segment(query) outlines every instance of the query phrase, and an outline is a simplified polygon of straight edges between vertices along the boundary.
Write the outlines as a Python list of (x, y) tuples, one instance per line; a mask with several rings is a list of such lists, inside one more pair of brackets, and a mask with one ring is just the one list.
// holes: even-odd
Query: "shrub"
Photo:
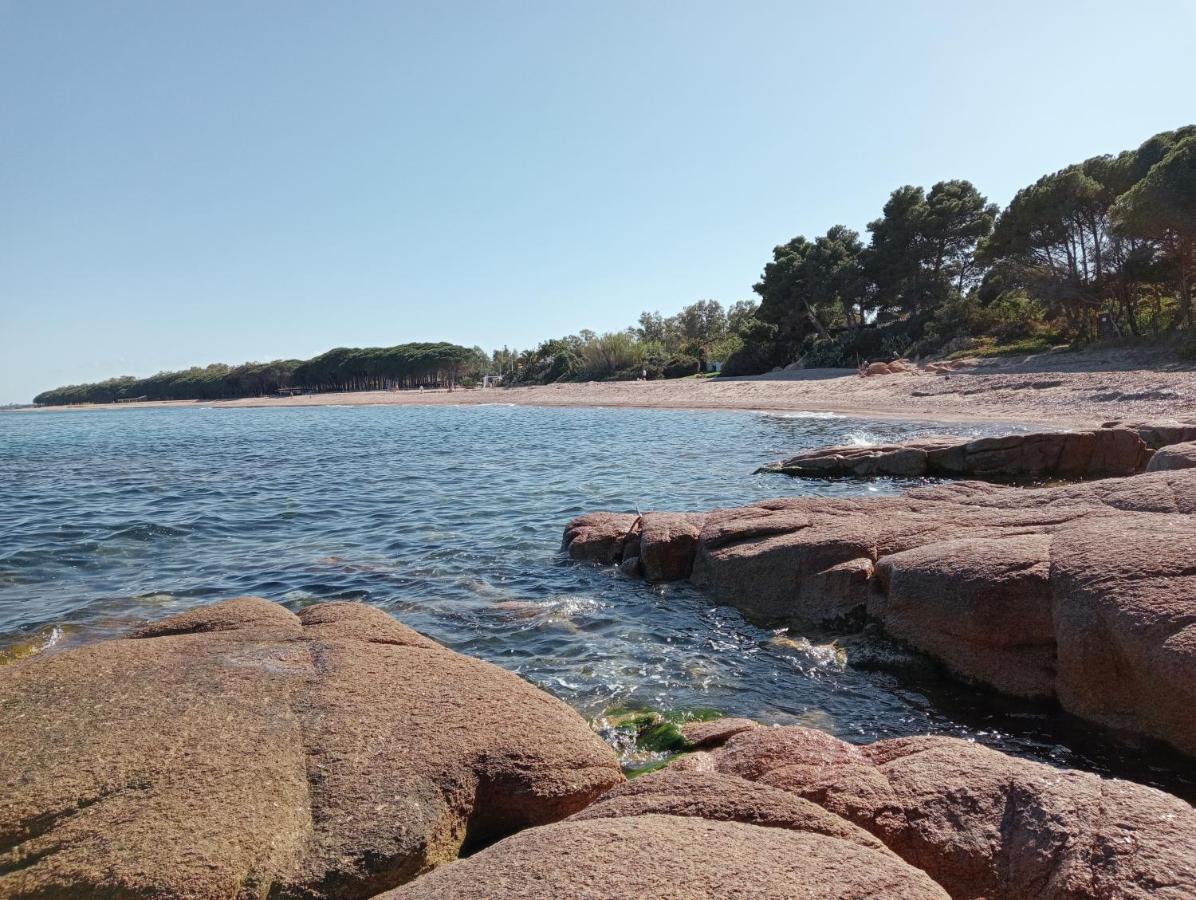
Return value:
[(1036, 337), (1023, 339), (1008, 343), (995, 343), (991, 339), (983, 340), (976, 346), (970, 349), (957, 351), (947, 355), (951, 359), (973, 357), (989, 357), (1031, 355), (1044, 352), (1051, 349), (1054, 345), (1053, 341), (1045, 337)]
[(745, 376), (767, 373), (777, 366), (783, 364), (784, 358), (783, 348), (776, 344), (768, 344), (746, 343), (744, 347), (734, 353), (725, 360), (721, 372), (722, 376)]
[(586, 376), (596, 380), (610, 378), (620, 372), (631, 371), (640, 368), (643, 357), (643, 349), (632, 335), (625, 332), (612, 332), (591, 339), (581, 347), (582, 368)]
[(855, 366), (853, 351), (845, 345), (844, 336), (828, 338), (821, 338), (816, 335), (810, 335), (803, 343), (799, 358), (804, 368), (837, 368)]
[(1046, 321), (1046, 310), (1042, 303), (1023, 294), (1006, 292), (992, 298), (986, 303), (976, 294), (951, 299), (940, 306), (933, 321), (928, 325), (922, 347), (926, 351), (942, 351), (960, 337), (990, 338), (998, 345), (1033, 339), (1051, 339), (1054, 333)]
[(698, 374), (701, 370), (701, 363), (696, 357), (685, 355), (681, 355), (671, 358), (663, 369), (664, 378), (680, 378)]
[(706, 348), (706, 356), (708, 360), (724, 362), (742, 349), (745, 344), (744, 339), (737, 334), (730, 334), (713, 342)]

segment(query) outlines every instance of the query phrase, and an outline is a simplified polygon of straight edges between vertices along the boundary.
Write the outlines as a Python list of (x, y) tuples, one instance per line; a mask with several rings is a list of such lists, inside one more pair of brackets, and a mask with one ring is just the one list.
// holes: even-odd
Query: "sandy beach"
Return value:
[(1196, 371), (1189, 365), (1150, 367), (1145, 356), (1123, 350), (1100, 353), (1053, 353), (1013, 360), (975, 361), (948, 375), (918, 372), (862, 378), (853, 370), (808, 369), (743, 378), (702, 378), (641, 382), (594, 382), (506, 388), (410, 391), (371, 391), (213, 401), (170, 401), (41, 408), (45, 410), (70, 410), (200, 406), (243, 407), (333, 405), (425, 405), (507, 403), (522, 405), (699, 409), (805, 411), (879, 418), (942, 421), (1006, 421), (1068, 427), (1086, 427), (1116, 420), (1196, 419)]

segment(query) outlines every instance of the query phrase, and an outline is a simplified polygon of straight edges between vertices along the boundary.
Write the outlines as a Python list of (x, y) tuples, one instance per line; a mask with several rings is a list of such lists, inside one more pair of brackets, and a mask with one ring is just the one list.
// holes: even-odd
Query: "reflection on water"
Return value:
[(558, 552), (563, 524), (587, 510), (708, 509), (771, 496), (881, 494), (900, 491), (906, 482), (807, 482), (751, 473), (760, 465), (801, 449), (834, 443), (901, 440), (933, 433), (984, 434), (990, 429), (877, 422), (824, 414), (493, 407), (325, 407), (258, 409), (157, 409), (0, 416), (0, 642), (38, 645), (38, 653), (120, 632), (130, 624), (229, 596), (259, 594), (296, 608), (332, 598), (377, 604), (442, 643), (518, 672), (593, 718), (614, 705), (655, 708), (709, 707), (770, 722), (811, 724), (857, 742), (927, 732), (959, 735), (1059, 763), (1123, 772), (1179, 790), (1166, 757), (1132, 753), (1050, 710), (998, 701), (944, 682), (924, 661), (870, 636), (785, 634), (747, 623), (734, 609), (716, 608), (687, 584), (653, 587), (606, 569), (572, 563)]

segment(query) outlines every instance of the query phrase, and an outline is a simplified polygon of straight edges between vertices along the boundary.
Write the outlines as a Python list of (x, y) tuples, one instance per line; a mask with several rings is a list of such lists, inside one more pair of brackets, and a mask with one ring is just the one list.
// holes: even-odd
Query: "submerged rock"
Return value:
[(803, 727), (760, 728), (740, 733), (709, 755), (715, 771), (746, 778), (796, 794), (870, 832), (902, 858), (926, 872), (955, 898), (1186, 898), (1196, 895), (1196, 810), (1179, 799), (1148, 787), (1016, 758), (967, 741), (943, 737), (903, 738), (857, 747)]
[(624, 557), (619, 564), (619, 568), (622, 573), (632, 578), (640, 577), (643, 573), (643, 569), (639, 556), (631, 556), (629, 557)]
[(263, 599), (242, 597), (156, 622), (128, 637), (6, 667), (0, 673), (0, 727), (5, 737), (0, 759), (0, 896), (238, 897), (365, 897), (397, 885), (474, 847), (526, 827), (562, 819), (623, 779), (613, 753), (571, 709), (506, 670), (450, 652), (373, 607), (325, 603), (296, 614)]
[(43, 627), (30, 638), (0, 644), (0, 666), (12, 664), (28, 659), (40, 653), (52, 650), (63, 643), (63, 641), (81, 632), (79, 626), (67, 625), (52, 625)]
[(718, 710), (707, 708), (678, 708), (662, 712), (646, 708), (617, 706), (606, 710), (593, 724), (608, 742), (623, 752), (625, 765), (633, 774), (652, 770), (667, 762), (663, 757), (721, 743), (727, 736), (747, 727), (755, 727), (756, 723), (745, 719), (724, 718)]
[(681, 730), (682, 717), (678, 713), (663, 714), (649, 709), (614, 709), (606, 712), (600, 720), (606, 728), (623, 733), (626, 739), (615, 743), (634, 747), (638, 750), (650, 754), (666, 754), (686, 751), (693, 748)]
[[(1035, 489), (962, 482), (912, 490), (900, 497), (861, 499), (798, 498), (710, 512), (698, 537), (690, 579), (718, 602), (736, 607), (756, 621), (796, 627), (875, 620), (890, 634), (938, 659), (958, 675), (1018, 696), (1057, 698), (1064, 708), (1090, 720), (1162, 739), (1196, 756), (1196, 568), (1196, 470), (1187, 469)], [(586, 559), (581, 535), (570, 546), (571, 554)]]

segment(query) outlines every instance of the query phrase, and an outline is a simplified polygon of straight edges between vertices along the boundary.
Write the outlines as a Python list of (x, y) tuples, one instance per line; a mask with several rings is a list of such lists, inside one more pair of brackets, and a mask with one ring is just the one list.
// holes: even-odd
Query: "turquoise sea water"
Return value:
[(542, 408), (497, 405), (461, 407), (182, 408), (0, 415), (0, 644), (53, 645), (42, 653), (117, 633), (134, 623), (231, 596), (256, 593), (296, 608), (323, 600), (355, 600), (377, 605), (442, 643), (516, 671), (594, 719), (616, 703), (658, 708), (706, 706), (772, 723), (804, 722), (857, 742), (925, 732), (963, 736), (1048, 761), (1121, 774), (1190, 794), (1191, 788), (1166, 756), (1135, 750), (1047, 708), (1007, 702), (951, 683), (884, 642), (843, 639), (847, 662), (828, 645), (833, 636), (784, 634), (750, 624), (734, 609), (718, 608), (686, 584), (655, 587), (564, 558), (558, 549), (564, 523), (589, 510), (704, 510), (778, 495), (884, 495), (902, 490), (909, 482), (807, 482), (751, 473), (756, 467), (797, 449), (829, 444), (901, 439), (934, 432), (989, 434), (994, 428), (865, 421), (822, 414)]

